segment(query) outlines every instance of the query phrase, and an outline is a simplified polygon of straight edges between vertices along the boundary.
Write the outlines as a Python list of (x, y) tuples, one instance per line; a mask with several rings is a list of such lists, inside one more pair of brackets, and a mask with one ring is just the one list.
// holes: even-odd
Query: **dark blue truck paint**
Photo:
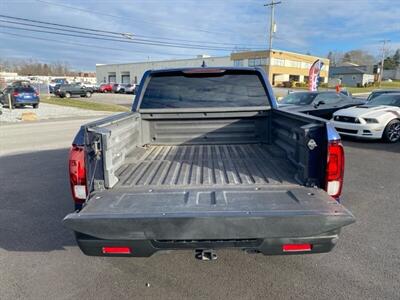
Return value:
[[(271, 255), (293, 253), (282, 253), (282, 244), (311, 243), (311, 252), (296, 252), (297, 254), (329, 252), (336, 243), (341, 227), (355, 222), (352, 214), (324, 192), (327, 146), (330, 141), (339, 141), (340, 137), (332, 126), (324, 120), (302, 114), (278, 110), (272, 89), (263, 70), (256, 68), (223, 68), (224, 70), (254, 72), (263, 78), (268, 103), (265, 108), (254, 111), (238, 110), (222, 111), (204, 110), (207, 112), (173, 110), (167, 111), (146, 111), (139, 108), (147, 85), (154, 74), (179, 72), (191, 69), (179, 69), (156, 71), (147, 71), (143, 77), (130, 113), (125, 113), (83, 125), (74, 140), (73, 144), (84, 146), (87, 152), (86, 161), (88, 182), (92, 178), (94, 183), (89, 189), (91, 193), (86, 203), (64, 219), (64, 224), (75, 232), (78, 245), (85, 254), (99, 256), (149, 256), (158, 251), (177, 249), (207, 249), (234, 248)], [(219, 153), (215, 158), (223, 160), (223, 164), (230, 164), (229, 160), (224, 160), (223, 149), (227, 147), (232, 151), (256, 151), (259, 142), (266, 143), (268, 152), (257, 154), (265, 157), (264, 165), (269, 171), (262, 169), (262, 164), (256, 160), (258, 156), (248, 158), (229, 153), (230, 159), (240, 159), (232, 164), (241, 180), (232, 180), (227, 165), (222, 169), (215, 165), (210, 167), (214, 175), (208, 179), (200, 172), (200, 180), (211, 180), (212, 185), (205, 185), (193, 178), (194, 168), (198, 168), (196, 160), (208, 157), (198, 152), (210, 149)], [(124, 131), (124, 126), (130, 128), (125, 138), (138, 142), (136, 137), (129, 136), (133, 130), (137, 130), (144, 148), (139, 143), (132, 153), (119, 148), (118, 142), (112, 141), (114, 131)], [(191, 163), (189, 179), (182, 169), (177, 175), (169, 175), (163, 164), (181, 164)], [(102, 247), (129, 247), (133, 251), (129, 254), (103, 254)], [(121, 156), (132, 159), (133, 165), (122, 163), (114, 173), (106, 166)], [(96, 161), (92, 154), (93, 138), (100, 138), (102, 154)], [(174, 157), (167, 161), (169, 151), (175, 147), (186, 152), (179, 161)], [(248, 135), (258, 124), (267, 126), (249, 139)], [(307, 149), (306, 142), (312, 139), (318, 144), (316, 151)], [(106, 151), (112, 151), (114, 146), (118, 149), (111, 159), (106, 157)], [(199, 138), (197, 134), (206, 128), (214, 129)], [(270, 158), (283, 164), (267, 167)], [(282, 182), (276, 182), (277, 175), (265, 175), (271, 171), (280, 174)], [(190, 136), (190, 141), (183, 140), (177, 132)], [(293, 178), (286, 178), (285, 171), (296, 173)], [(264, 179), (257, 183), (258, 172), (264, 173)], [(163, 184), (170, 180), (174, 181), (172, 185)], [(130, 122), (140, 122), (137, 128)], [(141, 155), (155, 157), (139, 159)], [(94, 168), (94, 163), (104, 167)], [(118, 182), (112, 183), (113, 175)], [(253, 163), (254, 171), (248, 168)], [(236, 141), (235, 134), (242, 139)], [(247, 152), (243, 155), (254, 155)], [(159, 184), (153, 184), (157, 179)], [(229, 185), (222, 183), (228, 181)]]

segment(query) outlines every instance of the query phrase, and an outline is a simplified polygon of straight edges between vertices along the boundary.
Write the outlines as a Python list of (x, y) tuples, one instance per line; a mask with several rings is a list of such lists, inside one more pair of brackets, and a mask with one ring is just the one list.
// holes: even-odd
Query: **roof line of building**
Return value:
[(222, 58), (230, 58), (230, 56), (211, 56), (209, 57), (199, 57), (183, 59), (171, 59), (152, 61), (146, 61), (134, 62), (118, 63), (104, 64), (106, 63), (96, 64), (96, 66), (108, 65), (107, 66), (123, 65), (127, 65), (149, 63), (171, 62), (187, 61), (196, 60), (208, 60)]

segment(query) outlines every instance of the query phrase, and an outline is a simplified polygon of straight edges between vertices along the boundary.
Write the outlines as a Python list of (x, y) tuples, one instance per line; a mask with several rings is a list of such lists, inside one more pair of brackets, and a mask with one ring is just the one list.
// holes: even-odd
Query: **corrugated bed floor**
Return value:
[(295, 183), (293, 178), (294, 172), (293, 167), (282, 157), (282, 153), (276, 147), (260, 144), (236, 144), (234, 145), (199, 145), (177, 146), (153, 145), (149, 146), (142, 157), (136, 160), (129, 161), (118, 170), (117, 175), (119, 179), (118, 187), (148, 186), (178, 186), (243, 184), (247, 185), (260, 184), (282, 184)]

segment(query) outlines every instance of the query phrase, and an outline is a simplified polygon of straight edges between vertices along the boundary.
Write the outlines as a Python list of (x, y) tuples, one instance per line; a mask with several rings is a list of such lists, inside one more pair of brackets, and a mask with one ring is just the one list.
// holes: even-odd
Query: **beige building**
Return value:
[(300, 82), (307, 82), (309, 69), (312, 63), (318, 59), (323, 59), (324, 65), (321, 74), (322, 82), (328, 83), (329, 60), (324, 58), (279, 50), (274, 50), (270, 51), (267, 50), (263, 51), (254, 51), (233, 53), (229, 56), (217, 57), (211, 57), (204, 55), (200, 55), (196, 58), (158, 61), (149, 61), (132, 63), (112, 64), (96, 64), (96, 75), (98, 83), (106, 82), (125, 83), (139, 83), (145, 71), (158, 69), (188, 67), (200, 67), (203, 62), (210, 67), (214, 66), (219, 67), (233, 66), (252, 67), (259, 66), (264, 67), (273, 85), (277, 85), (282, 83), (291, 81)]
[(234, 66), (252, 67), (257, 66), (264, 67), (270, 80), (271, 84), (276, 86), (285, 82), (293, 81), (298, 82), (307, 82), (308, 80), (309, 70), (311, 66), (317, 59), (321, 59), (324, 63), (320, 76), (321, 76), (321, 82), (328, 83), (329, 65), (329, 61), (328, 59), (310, 55), (306, 55), (287, 51), (273, 49), (273, 50), (241, 52), (231, 54), (231, 58)]

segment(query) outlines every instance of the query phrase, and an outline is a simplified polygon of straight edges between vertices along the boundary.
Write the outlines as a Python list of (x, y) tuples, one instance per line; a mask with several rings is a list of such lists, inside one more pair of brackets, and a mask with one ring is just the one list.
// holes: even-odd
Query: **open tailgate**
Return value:
[(95, 193), (81, 211), (69, 214), (63, 220), (65, 226), (77, 232), (87, 234), (100, 239), (123, 240), (148, 239), (161, 240), (183, 240), (260, 238), (306, 237), (318, 235), (336, 230), (355, 221), (353, 215), (344, 207), (320, 189), (291, 186), (287, 188), (281, 186), (275, 189), (270, 187), (266, 190), (259, 188), (252, 189), (206, 190), (151, 190), (119, 191), (107, 190)]

